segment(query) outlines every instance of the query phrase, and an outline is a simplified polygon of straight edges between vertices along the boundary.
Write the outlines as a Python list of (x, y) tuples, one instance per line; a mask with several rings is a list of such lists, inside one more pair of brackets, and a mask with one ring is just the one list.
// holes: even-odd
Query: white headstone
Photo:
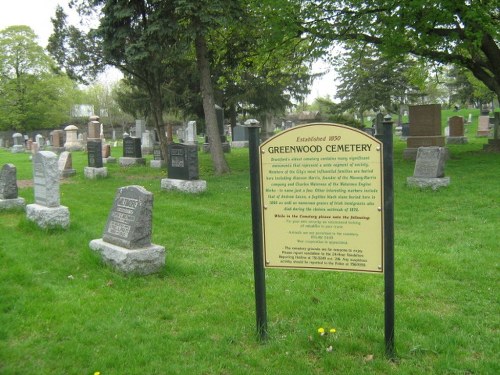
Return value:
[(184, 133), (185, 137), (185, 143), (190, 144), (196, 144), (197, 142), (196, 135), (197, 137), (197, 132), (196, 121), (189, 121), (187, 125), (186, 129)]

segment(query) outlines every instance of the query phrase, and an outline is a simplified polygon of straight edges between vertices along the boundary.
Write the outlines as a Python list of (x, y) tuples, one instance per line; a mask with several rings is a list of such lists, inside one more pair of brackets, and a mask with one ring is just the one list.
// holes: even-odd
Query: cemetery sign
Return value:
[(380, 273), (384, 271), (383, 174), (383, 149), (382, 142), (360, 130), (337, 124), (309, 124), (289, 129), (260, 144), (260, 179), (264, 267), (275, 268), (314, 269)]

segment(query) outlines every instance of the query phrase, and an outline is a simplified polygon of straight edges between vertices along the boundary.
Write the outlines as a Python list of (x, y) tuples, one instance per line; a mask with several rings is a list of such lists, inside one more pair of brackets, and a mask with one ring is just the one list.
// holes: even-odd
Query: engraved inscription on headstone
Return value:
[(138, 248), (147, 246), (151, 244), (152, 207), (153, 203), (153, 194), (140, 186), (134, 185), (118, 189), (103, 235), (103, 240), (110, 243), (130, 249)]
[(445, 154), (445, 150), (441, 147), (420, 147), (418, 150), (415, 166), (414, 177), (425, 178), (439, 178), (444, 177)]
[(153, 149), (153, 160), (164, 160), (164, 158), (162, 154), (160, 145), (156, 144)]

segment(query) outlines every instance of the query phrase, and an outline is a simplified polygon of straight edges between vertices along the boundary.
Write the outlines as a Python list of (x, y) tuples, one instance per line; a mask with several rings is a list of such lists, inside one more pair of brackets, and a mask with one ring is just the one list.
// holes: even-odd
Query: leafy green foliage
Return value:
[(353, 41), (374, 43), (385, 53), (395, 56), (413, 54), (444, 64), (453, 64), (466, 68), (500, 98), (500, 11), (496, 0), (477, 1), (455, 0), (446, 0), (437, 2), (430, 0), (415, 1), (411, 0), (396, 1), (392, 0), (371, 1), (363, 0), (335, 1), (311, 0), (304, 3), (305, 15), (304, 32), (317, 39), (322, 47), (330, 41)]
[(69, 113), (76, 88), (70, 79), (63, 74), (54, 73), (54, 65), (52, 60), (36, 42), (36, 36), (29, 26), (12, 26), (0, 32), (0, 129), (15, 129), (19, 131), (26, 131), (31, 129), (50, 128), (65, 122), (69, 119)]

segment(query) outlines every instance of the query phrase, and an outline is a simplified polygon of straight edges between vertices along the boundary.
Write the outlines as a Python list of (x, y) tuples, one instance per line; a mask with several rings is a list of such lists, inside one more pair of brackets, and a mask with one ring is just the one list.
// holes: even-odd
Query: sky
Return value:
[[(50, 19), (55, 16), (55, 10), (58, 4), (64, 7), (69, 18), (69, 22), (77, 22), (76, 16), (70, 12), (67, 0), (0, 0), (1, 9), (0, 16), (0, 31), (12, 25), (25, 25), (30, 26), (39, 37), (38, 41), (41, 46), (46, 47), (48, 39), (52, 31), (52, 24)], [(313, 73), (324, 72), (328, 72), (320, 79), (315, 80), (311, 88), (311, 94), (307, 97), (307, 102), (311, 103), (318, 96), (324, 97), (328, 95), (333, 99), (335, 95), (335, 74), (332, 70), (328, 71), (329, 67), (325, 62), (318, 62), (313, 65)]]

